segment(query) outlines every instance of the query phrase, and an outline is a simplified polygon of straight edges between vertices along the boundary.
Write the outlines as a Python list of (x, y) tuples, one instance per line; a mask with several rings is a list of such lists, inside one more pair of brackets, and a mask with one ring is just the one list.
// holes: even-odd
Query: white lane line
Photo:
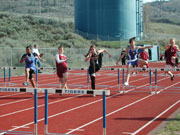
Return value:
[[(27, 111), (35, 108), (33, 107), (29, 107), (31, 108), (28, 108), (21, 110), (9, 113), (2, 115), (0, 115), (0, 118), (3, 117), (7, 116), (18, 113), (25, 111)], [(81, 96), (83, 95), (79, 95), (77, 96), (71, 97), (63, 99), (56, 101), (48, 103), (48, 105), (60, 102), (68, 100), (74, 98)], [(40, 104), (42, 105), (38, 105), (38, 108), (42, 107), (46, 104)]]
[(123, 132), (123, 134), (127, 134), (131, 135), (133, 133), (127, 132)]
[[(34, 107), (30, 107), (32, 108), (29, 108), (15, 112), (7, 114), (0, 116), (1, 117), (7, 116), (13, 114), (24, 111), (31, 109), (35, 108)], [(132, 91), (134, 89), (126, 91), (126, 93)], [(10, 130), (12, 130), (12, 131), (17, 129), (19, 128), (15, 128)], [(139, 88), (142, 87), (144, 86), (139, 86)], [(40, 121), (44, 120), (45, 119), (41, 119)], [(39, 106), (45, 106), (43, 105), (45, 104), (41, 105)], [(57, 102), (61, 102), (59, 101), (54, 101)], [(53, 104), (54, 102), (53, 103), (49, 103), (49, 104)], [(53, 115), (54, 118), (56, 115)], [(120, 93), (116, 94), (116, 95), (120, 95), (118, 94)], [(145, 86), (148, 85), (147, 83)], [(58, 114), (59, 116), (61, 113)], [(30, 124), (34, 123), (32, 122), (33, 123), (28, 123)], [(72, 98), (74, 97), (69, 97)], [(48, 117), (49, 118), (52, 116)], [(68, 110), (67, 112), (69, 112)], [(137, 86), (137, 88), (138, 88), (138, 87)], [(113, 97), (113, 96), (112, 95), (112, 97)], [(110, 97), (109, 96), (109, 98), (110, 98)], [(100, 101), (101, 101), (101, 100), (100, 99)], [(62, 113), (63, 114), (63, 111)], [(21, 128), (21, 127), (20, 126), (20, 128)]]
[[(8, 116), (14, 114), (25, 111), (29, 110), (34, 108), (35, 107), (32, 107), (28, 108), (21, 110), (10, 113), (4, 114), (5, 115), (0, 115), (0, 117)], [(3, 104), (0, 104), (0, 106), (6, 105), (14, 103), (23, 101), (33, 99), (31, 98), (27, 99), (25, 99), (18, 101), (11, 102)], [(57, 101), (50, 103), (47, 104), (51, 104), (59, 102), (66, 100), (64, 99), (62, 100)], [(74, 97), (67, 98), (67, 100), (73, 98), (77, 97), (79, 96), (74, 96)], [(44, 106), (44, 104), (39, 106), (38, 107)], [(100, 84), (102, 83), (97, 83)], [(48, 94), (51, 95), (53, 94)], [(45, 96), (40, 96), (43, 97)], [(104, 83), (106, 83), (105, 81)], [(82, 95), (78, 95), (80, 96)], [(103, 77), (103, 79), (104, 79), (104, 78)]]
[[(88, 103), (87, 105), (83, 105), (75, 108), (73, 109), (68, 110), (64, 112), (59, 113), (48, 117), (49, 118), (51, 118), (65, 113), (68, 112), (72, 111), (77, 109), (88, 105), (93, 104), (102, 100), (103, 99), (99, 100), (98, 100), (94, 102), (89, 103), (91, 104)], [(7, 131), (13, 131), (22, 127), (25, 126), (27, 126), (32, 124), (35, 122), (31, 122), (26, 124), (25, 124), (19, 127), (19, 128), (14, 128)], [(119, 94), (119, 93), (112, 96), (111, 96), (107, 98), (111, 98), (111, 97), (119, 95)], [(39, 119), (38, 122), (42, 121), (43, 120), (45, 119), (43, 118), (41, 119)], [(165, 79), (160, 79), (163, 80)], [(148, 95), (151, 96), (153, 95)], [(141, 85), (140, 87), (142, 87)], [(130, 90), (129, 91), (130, 93)], [(132, 90), (131, 89), (131, 91), (132, 91)], [(101, 117), (101, 119), (102, 119), (102, 118)]]
[[(131, 106), (144, 100), (154, 95), (149, 95), (136, 101), (129, 104), (114, 111), (110, 113), (109, 113), (106, 115), (107, 117), (113, 114), (126, 108)], [(66, 133), (64, 134), (69, 134), (74, 132), (89, 125), (93, 123), (102, 119), (103, 117), (102, 116), (92, 121), (90, 121), (90, 122), (78, 127), (73, 130)]]
[[(78, 131), (82, 131), (81, 132), (86, 130), (82, 129), (79, 129)], [(67, 129), (70, 130), (75, 130), (73, 129)]]
[[(17, 93), (15, 94), (8, 95), (2, 96), (0, 96), (0, 98), (3, 98), (11, 96), (25, 94), (23, 93)], [(77, 78), (73, 79), (68, 80), (70, 81), (77, 80)], [(51, 83), (46, 83), (46, 85), (51, 84)], [(44, 80), (40, 82), (46, 81), (48, 80)], [(80, 77), (81, 80), (83, 77)], [(18, 81), (20, 80), (18, 79), (17, 77)], [(49, 82), (49, 78), (48, 81)], [(50, 80), (52, 80), (51, 78)], [(24, 78), (23, 79), (24, 81)], [(54, 80), (54, 79), (53, 78), (53, 80)], [(12, 103), (12, 102), (11, 101), (11, 103)]]
[[(132, 102), (132, 103), (127, 105), (112, 112), (106, 115), (107, 117), (113, 114), (126, 108), (140, 102), (154, 95), (152, 94), (150, 95), (149, 95), (145, 97), (134, 102)], [(75, 131), (85, 127), (97, 121), (102, 119), (104, 117), (100, 117), (94, 120), (79, 127), (78, 127), (75, 129), (71, 131), (66, 133), (67, 134), (69, 134), (75, 132)], [(129, 91), (125, 91), (125, 93), (132, 91), (133, 90), (127, 90)], [(160, 79), (163, 80), (165, 79)], [(173, 86), (175, 85), (170, 85)], [(177, 82), (176, 84), (178, 84)], [(141, 85), (140, 87), (142, 87)]]
[[(65, 113), (72, 112), (70, 111), (76, 110), (83, 107), (96, 103), (102, 101), (102, 99), (98, 100), (82, 105), (71, 109), (70, 109), (63, 112), (58, 113), (50, 116), (47, 118), (52, 118), (57, 116), (60, 115), (64, 114)], [(13, 131), (22, 127), (27, 126), (34, 124), (34, 120), (33, 122), (30, 122), (18, 127), (11, 129), (7, 130), (9, 131)], [(39, 119), (38, 122), (42, 121), (45, 119), (43, 118), (41, 119)], [(118, 94), (120, 93), (116, 94), (116, 95), (120, 95)], [(83, 95), (79, 95), (77, 96), (81, 96)], [(69, 98), (73, 98), (75, 97), (71, 97)], [(50, 104), (52, 103), (47, 103)], [(113, 97), (112, 95), (111, 97)], [(108, 98), (110, 98), (109, 96)], [(55, 102), (57, 102), (56, 100)]]
[[(14, 128), (20, 127), (18, 126), (11, 126)], [(27, 127), (25, 127), (25, 126), (22, 128), (31, 128), (26, 126)]]
[[(2, 106), (11, 104), (21, 102), (32, 99), (33, 98), (29, 98), (27, 99), (26, 99), (15, 101), (2, 104), (0, 104), (0, 108)], [(70, 84), (77, 84), (77, 82), (73, 83)], [(82, 81), (85, 82), (87, 81)], [(103, 79), (105, 79), (104, 77)], [(100, 82), (99, 84), (101, 84)], [(23, 92), (22, 94), (24, 94)], [(18, 95), (17, 93), (16, 95)], [(77, 78), (76, 79), (77, 81)], [(70, 79), (70, 81), (71, 81), (71, 80)], [(81, 83), (82, 83), (82, 82), (81, 81)], [(47, 83), (47, 85), (48, 85), (48, 84)], [(20, 95), (20, 94), (19, 93), (19, 95)]]
[[(28, 108), (21, 110), (10, 113), (4, 114), (5, 115), (0, 115), (0, 118), (3, 117), (11, 115), (25, 111), (27, 111), (35, 108), (33, 107), (29, 107), (31, 108)], [(47, 104), (50, 104), (48, 105), (52, 104), (63, 101), (74, 98), (81, 96), (83, 95), (77, 95), (79, 96), (75, 96), (61, 100), (55, 101)], [(44, 104), (40, 105), (39, 104), (38, 108), (44, 106)], [(30, 100), (28, 99), (24, 99), (26, 100), (21, 100), (21, 101)], [(97, 83), (100, 84), (102, 83)], [(45, 96), (40, 96), (43, 97)], [(19, 102), (20, 102), (20, 101), (16, 101)], [(31, 99), (33, 98), (29, 98)], [(103, 79), (104, 79), (104, 78), (103, 77)], [(51, 93), (51, 95), (52, 95), (52, 94)], [(13, 103), (14, 103), (14, 102), (13, 101)], [(8, 103), (7, 102), (7, 104), (8, 104)], [(1, 105), (0, 104), (0, 106), (1, 106)]]
[(29, 99), (24, 99), (16, 101), (6, 103), (2, 104), (0, 104), (0, 107), (3, 106), (16, 103), (21, 102), (32, 99), (34, 98), (27, 98)]
[(176, 105), (179, 103), (180, 103), (180, 100), (176, 102), (165, 110), (153, 119), (140, 128), (130, 135), (134, 135), (138, 133), (142, 130), (153, 122), (157, 119), (163, 115), (171, 109)]
[[(98, 100), (85, 104), (71, 109), (58, 113), (57, 113), (48, 117), (49, 118), (51, 118), (64, 114), (78, 109), (92, 104), (102, 101), (102, 99), (99, 100)], [(22, 127), (32, 125), (30, 124), (34, 124), (34, 120), (33, 122), (30, 122), (28, 123), (18, 127), (19, 128), (14, 128), (7, 131), (13, 131)], [(39, 122), (44, 120), (44, 118), (43, 118), (42, 118), (37, 121)]]
[[(0, 118), (3, 117), (7, 116), (18, 113), (25, 111), (27, 111), (35, 108), (33, 107), (29, 107), (31, 108), (28, 108), (21, 110), (10, 113), (4, 114), (5, 115), (0, 115)], [(73, 98), (78, 97), (78, 96), (74, 96), (76, 97), (71, 97), (66, 99), (55, 101), (47, 104), (50, 104), (48, 105), (52, 104), (63, 101)], [(132, 90), (128, 90), (124, 92), (126, 93), (129, 92), (133, 90), (135, 89), (133, 89)], [(149, 84), (147, 84), (142, 86), (136, 87), (138, 88), (143, 87), (147, 85)], [(39, 104), (38, 108), (44, 106), (44, 104), (40, 105)], [(30, 99), (25, 99), (25, 100), (29, 100)], [(99, 83), (97, 84), (101, 84), (103, 83)], [(105, 83), (107, 82), (102, 82)], [(82, 95), (78, 95), (80, 96)], [(43, 97), (42, 95), (41, 97)], [(33, 98), (29, 98), (31, 99)], [(22, 101), (24, 101), (23, 99)], [(103, 77), (103, 79), (104, 79), (104, 78)], [(18, 101), (17, 100), (17, 102), (18, 102)], [(19, 100), (19, 102), (20, 102), (20, 101)], [(1, 106), (1, 105), (0, 104), (0, 106)]]
[(180, 83), (180, 82), (176, 82), (178, 83), (175, 83), (167, 87), (162, 88), (161, 90), (157, 91), (157, 95), (158, 94), (167, 89), (176, 85)]

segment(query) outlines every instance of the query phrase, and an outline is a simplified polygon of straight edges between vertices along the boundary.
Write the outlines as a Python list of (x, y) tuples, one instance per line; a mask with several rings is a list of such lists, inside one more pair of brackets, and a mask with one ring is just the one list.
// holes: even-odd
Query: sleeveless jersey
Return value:
[(133, 51), (131, 47), (129, 47), (128, 60), (128, 62), (132, 62), (137, 60), (138, 50), (138, 48), (136, 46), (134, 50)]
[(145, 53), (144, 51), (140, 53), (140, 56), (142, 59), (147, 61), (149, 57), (148, 58), (148, 54), (145, 50)]
[(98, 55), (94, 53), (94, 55), (93, 53), (90, 59), (90, 65), (88, 70), (90, 75), (91, 74), (92, 74), (98, 71), (99, 69), (100, 71), (100, 66), (98, 60)]
[[(67, 62), (65, 61), (61, 63), (57, 63), (57, 60), (56, 62), (56, 68), (58, 77), (62, 78), (63, 77), (63, 73), (67, 72)], [(61, 60), (65, 60), (66, 58), (66, 56), (64, 55), (59, 55), (59, 59)]]
[(28, 55), (28, 57), (25, 61), (25, 68), (29, 68), (35, 71), (36, 71), (35, 60), (35, 58), (33, 54), (31, 53), (30, 55), (26, 54), (23, 55), (23, 57), (27, 57)]
[(98, 63), (98, 55), (94, 53), (94, 55), (93, 53), (90, 59), (90, 64), (91, 66), (92, 62)]
[(171, 45), (169, 48), (169, 50), (168, 48), (165, 52), (166, 56), (165, 55), (166, 59), (166, 64), (168, 65), (172, 65), (173, 66), (174, 65), (171, 60), (172, 55), (173, 56), (177, 57), (177, 46), (172, 47)]

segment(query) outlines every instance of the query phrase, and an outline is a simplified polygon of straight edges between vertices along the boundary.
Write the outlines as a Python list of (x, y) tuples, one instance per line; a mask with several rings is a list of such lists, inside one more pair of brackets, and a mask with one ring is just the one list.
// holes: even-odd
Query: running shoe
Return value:
[(176, 64), (175, 63), (174, 68), (178, 68), (178, 65)]
[(28, 86), (28, 82), (24, 82), (23, 85)]
[(130, 84), (127, 82), (125, 82), (124, 85), (127, 86)]
[(174, 74), (171, 78), (171, 81), (175, 80), (174, 79)]
[(38, 72), (38, 73), (42, 73), (39, 69)]

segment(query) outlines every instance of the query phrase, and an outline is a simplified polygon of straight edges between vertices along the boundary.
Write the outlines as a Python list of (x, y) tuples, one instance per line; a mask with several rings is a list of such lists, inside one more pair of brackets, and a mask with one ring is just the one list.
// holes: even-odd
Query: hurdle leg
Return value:
[(118, 89), (120, 93), (120, 69), (118, 69)]
[(48, 93), (46, 88), (45, 91), (45, 135), (48, 135)]
[(157, 94), (157, 69), (155, 69), (155, 94)]
[(4, 85), (6, 88), (6, 67), (4, 67)]
[(34, 117), (35, 131), (35, 135), (38, 135), (38, 131), (37, 120), (37, 91), (38, 90), (34, 89)]
[(11, 68), (9, 66), (9, 74), (8, 81), (10, 87), (11, 77)]
[(150, 89), (150, 93), (153, 94), (152, 89), (152, 79), (151, 72), (151, 68), (149, 71), (149, 77)]
[(106, 135), (106, 100), (105, 91), (103, 91), (103, 135)]
[(120, 94), (123, 94), (125, 92), (124, 79), (124, 67), (122, 71), (123, 71), (123, 75), (122, 73), (123, 77), (122, 81), (123, 83), (123, 88), (121, 92), (120, 90)]
[(38, 69), (36, 67), (36, 87), (38, 87)]

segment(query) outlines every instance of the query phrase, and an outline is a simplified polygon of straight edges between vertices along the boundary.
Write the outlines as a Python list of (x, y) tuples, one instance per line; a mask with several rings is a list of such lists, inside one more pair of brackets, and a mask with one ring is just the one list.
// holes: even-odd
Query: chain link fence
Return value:
[[(20, 62), (22, 55), (26, 53), (26, 49), (24, 48), (12, 48), (0, 47), (0, 51), (1, 57), (0, 66), (3, 67), (24, 67), (24, 62), (22, 65)], [(67, 63), (68, 63), (68, 67), (75, 68), (79, 68), (88, 67), (89, 63), (90, 62), (85, 62), (85, 56), (87, 53), (89, 49), (90, 48), (65, 48), (65, 50), (64, 54), (70, 59)], [(55, 56), (58, 52), (58, 49), (56, 48), (39, 48), (39, 52), (44, 54), (43, 59), (47, 60), (43, 62), (42, 61), (42, 66), (45, 67), (55, 67)], [(115, 65), (116, 62), (120, 55), (121, 51), (121, 49), (112, 49), (106, 48), (108, 51), (112, 56), (110, 59), (109, 56), (104, 53), (103, 58), (103, 66)]]

